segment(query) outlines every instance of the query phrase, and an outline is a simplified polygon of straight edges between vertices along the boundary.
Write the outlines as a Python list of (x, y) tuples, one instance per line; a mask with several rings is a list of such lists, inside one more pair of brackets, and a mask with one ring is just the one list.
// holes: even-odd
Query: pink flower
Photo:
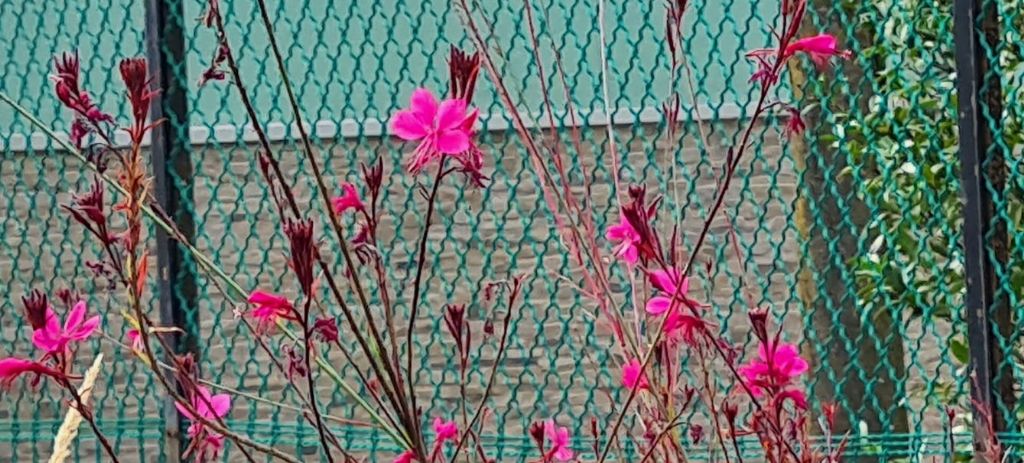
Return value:
[(267, 333), (271, 331), (279, 318), (288, 319), (296, 319), (294, 306), (286, 297), (258, 290), (250, 294), (248, 302), (254, 306), (250, 313), (257, 321), (257, 328), (262, 333)]
[(636, 359), (632, 359), (623, 366), (622, 373), (622, 378), (623, 384), (626, 388), (631, 389), (637, 388), (641, 389), (645, 389), (649, 388), (649, 384), (646, 375), (643, 370), (640, 362)]
[(847, 58), (851, 55), (849, 51), (839, 49), (836, 38), (829, 34), (820, 34), (815, 36), (803, 38), (790, 43), (785, 50), (784, 57), (788, 58), (800, 52), (807, 54), (817, 66), (825, 66), (830, 58), (835, 56)]
[(62, 328), (56, 315), (51, 308), (47, 308), (45, 326), (33, 332), (33, 345), (49, 354), (63, 353), (71, 343), (84, 340), (93, 334), (99, 326), (101, 318), (97, 315), (85, 320), (87, 308), (85, 301), (78, 301), (69, 313)]
[(622, 258), (628, 265), (635, 265), (639, 257), (638, 245), (640, 242), (640, 236), (630, 224), (624, 215), (620, 215), (620, 219), (619, 223), (611, 226), (606, 230), (606, 238), (611, 241), (617, 241), (618, 243), (614, 250), (614, 255)]
[(666, 316), (663, 327), (663, 332), (666, 333), (670, 342), (683, 342), (691, 346), (695, 344), (698, 334), (705, 326), (705, 321), (695, 316), (687, 314), (680, 310), (675, 310)]
[(342, 188), (343, 194), (332, 199), (334, 209), (339, 214), (341, 214), (348, 210), (363, 210), (364, 206), (354, 185), (347, 183), (342, 183)]
[(454, 98), (445, 100), (439, 103), (436, 97), (427, 89), (419, 88), (411, 96), (409, 109), (398, 111), (391, 120), (391, 130), (395, 135), (404, 140), (410, 141), (421, 140), (408, 165), (409, 172), (416, 173), (433, 160), (441, 158), (445, 155), (456, 155), (468, 151), (472, 146), (471, 137), (478, 114), (478, 110), (469, 111), (466, 100)]
[[(796, 40), (788, 44), (781, 56), (781, 60), (785, 61), (799, 53), (806, 53), (818, 67), (826, 66), (828, 61), (831, 57), (850, 58), (851, 51), (839, 49), (836, 38), (828, 33)], [(778, 49), (768, 48), (763, 48), (750, 51), (745, 55), (749, 58), (755, 60), (758, 68), (750, 78), (750, 82), (759, 82), (763, 85), (773, 85), (779, 81), (778, 69), (783, 63), (778, 63), (779, 53)]]
[(5, 358), (0, 360), (0, 386), (7, 388), (19, 377), (24, 374), (35, 374), (36, 376), (31, 383), (33, 386), (37, 385), (42, 376), (48, 376), (54, 378), (61, 378), (66, 376), (61, 372), (34, 361), (16, 358)]
[(438, 452), (441, 446), (446, 442), (450, 441), (455, 442), (458, 438), (458, 431), (457, 424), (453, 421), (445, 421), (439, 417), (435, 417), (433, 424), (433, 429), (435, 433), (434, 453)]
[(414, 452), (410, 450), (406, 450), (406, 451), (397, 456), (393, 461), (393, 463), (412, 463), (416, 461), (416, 458)]
[(669, 270), (659, 270), (650, 272), (651, 281), (654, 286), (667, 295), (663, 296), (656, 296), (650, 299), (646, 306), (646, 311), (652, 315), (658, 315), (663, 313), (672, 306), (672, 297), (679, 297), (677, 306), (688, 301), (686, 297), (688, 290), (689, 283), (687, 277), (681, 275), (679, 270), (673, 269)]
[[(186, 406), (180, 403), (175, 403), (176, 408), (182, 416), (192, 421), (187, 434), (193, 441), (188, 452), (195, 452), (197, 461), (206, 461), (216, 459), (223, 447), (224, 437), (207, 429), (204, 424), (197, 419)], [(231, 405), (231, 398), (226, 394), (211, 395), (210, 390), (203, 386), (196, 386), (191, 402), (192, 407), (200, 418), (210, 421), (214, 421), (227, 415)]]
[(663, 323), (663, 332), (667, 334), (670, 342), (682, 341), (691, 345), (696, 341), (698, 331), (704, 327), (705, 322), (693, 313), (694, 310), (703, 309), (698, 303), (687, 296), (689, 282), (687, 277), (683, 276), (679, 270), (675, 269), (653, 271), (649, 273), (652, 284), (664, 294), (655, 296), (647, 302), (645, 309), (650, 315), (661, 315), (668, 312)]
[(759, 347), (758, 358), (752, 360), (739, 368), (739, 372), (744, 378), (755, 396), (760, 396), (767, 393), (773, 396), (780, 396), (792, 399), (799, 405), (806, 404), (806, 399), (802, 391), (791, 389), (796, 378), (808, 371), (808, 363), (800, 357), (797, 347), (792, 344), (773, 342), (768, 347), (763, 342)]
[(551, 441), (551, 447), (546, 456), (547, 459), (554, 458), (559, 461), (568, 461), (572, 459), (574, 454), (570, 448), (570, 440), (568, 428), (557, 426), (554, 420), (546, 420), (544, 427), (544, 432), (547, 439)]
[(127, 341), (130, 348), (134, 351), (138, 352), (142, 352), (144, 349), (143, 341), (141, 337), (139, 329), (132, 328), (127, 331), (125, 335)]
[(806, 126), (802, 118), (802, 114), (796, 107), (789, 106), (784, 109), (788, 114), (784, 130), (784, 134), (788, 136), (799, 135), (805, 130)]
[[(226, 394), (220, 394), (212, 395), (209, 389), (198, 384), (191, 400), (191, 404), (199, 416), (208, 420), (213, 420), (225, 416), (229, 411), (231, 404), (230, 396)], [(196, 420), (195, 416), (190, 412), (186, 406), (180, 403), (175, 403), (176, 407), (181, 414), (186, 418), (190, 420)]]

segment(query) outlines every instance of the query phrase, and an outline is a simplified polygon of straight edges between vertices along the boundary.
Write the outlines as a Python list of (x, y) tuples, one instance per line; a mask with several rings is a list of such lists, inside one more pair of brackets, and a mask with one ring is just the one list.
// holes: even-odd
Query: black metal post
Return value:
[(1011, 326), (1010, 312), (1005, 295), (1000, 292), (996, 268), (1007, 263), (1007, 231), (1005, 223), (996, 218), (994, 195), (1000, 195), (1005, 186), (1006, 170), (1004, 154), (996, 143), (991, 121), (999, 122), (1002, 112), (1002, 94), (999, 75), (994, 68), (996, 56), (994, 52), (999, 41), (999, 18), (995, 0), (955, 0), (954, 8), (960, 149), (964, 199), (964, 226), (963, 231), (966, 279), (966, 297), (965, 304), (970, 349), (971, 387), (975, 421), (974, 434), (975, 449), (979, 449), (993, 439), (984, 418), (991, 417), (993, 430), (998, 433), (1007, 429), (1014, 411), (1013, 374), (1003, 362), (1007, 354), (998, 340), (999, 336), (1008, 339)]
[[(151, 120), (164, 120), (151, 133), (150, 151), (154, 178), (155, 195), (161, 206), (185, 237), (191, 241), (194, 236), (192, 185), (193, 170), (190, 155), (189, 125), (187, 107), (188, 102), (183, 0), (146, 0), (146, 53), (153, 79), (153, 86), (160, 89), (159, 99), (151, 108)], [(187, 309), (195, 310), (197, 297), (196, 272), (180, 245), (159, 228), (156, 232), (160, 321), (162, 325), (181, 328), (184, 334), (169, 334), (164, 336), (172, 350), (167, 355), (189, 352), (198, 354), (198, 336), (186, 316)], [(164, 404), (165, 436), (167, 444), (165, 454), (170, 461), (178, 461), (187, 444), (181, 423), (172, 400), (169, 395)]]

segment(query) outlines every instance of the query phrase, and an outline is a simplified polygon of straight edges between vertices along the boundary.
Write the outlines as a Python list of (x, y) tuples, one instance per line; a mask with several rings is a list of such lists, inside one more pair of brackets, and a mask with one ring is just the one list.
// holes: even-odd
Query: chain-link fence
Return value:
[[(977, 380), (994, 388), (1002, 423), (1014, 423), (1021, 410), (1013, 383), (1023, 375), (1017, 326), (1024, 271), (1020, 162), (1024, 27), (1019, 0), (1000, 0), (966, 32), (997, 29), (972, 52), (954, 39), (953, 0), (811, 2), (808, 29), (834, 32), (853, 56), (832, 70), (816, 70), (807, 62), (793, 63), (781, 98), (804, 108), (808, 136), (787, 142), (775, 117), (758, 125), (756, 146), (699, 261), (710, 263), (696, 272), (724, 332), (742, 342), (748, 297), (773, 309), (789, 337), (814, 361), (812, 406), (836, 402), (841, 428), (851, 430), (851, 453), (913, 459), (943, 451), (948, 408), (965, 417), (971, 408), (971, 363), (988, 365)], [(693, 72), (696, 102), (686, 97), (678, 139), (667, 139), (661, 105), (673, 89), (660, 1), (605, 0), (606, 34), (600, 34), (597, 2), (554, 0), (534, 3), (541, 63), (536, 62), (522, 3), (482, 0), (473, 7), (485, 19), (502, 74), (526, 114), (543, 115), (540, 72), (560, 112), (549, 135), (572, 147), (570, 127), (579, 127), (581, 149), (571, 151), (570, 179), (592, 174), (595, 217), (601, 225), (618, 217), (606, 137), (616, 137), (622, 181), (644, 183), (661, 193), (689, 246), (715, 191), (721, 166), (755, 90), (744, 51), (766, 46), (777, 5), (753, 1), (690, 2), (686, 24), (686, 66)], [(245, 287), (283, 290), (285, 243), (255, 161), (254, 134), (236, 91), (228, 84), (196, 85), (216, 46), (215, 34), (197, 21), (204, 8), (201, 0), (0, 0), (1, 89), (59, 131), (68, 126), (48, 83), (54, 53), (78, 49), (86, 84), (101, 106), (126, 121), (127, 111), (115, 63), (122, 57), (146, 54), (147, 29), (179, 34), (180, 42), (157, 40), (165, 56), (185, 58), (167, 65), (171, 82), (187, 89), (185, 114), (168, 114), (171, 143), (151, 149), (173, 166), (159, 182), (179, 199), (176, 218), (194, 222), (195, 244)], [(428, 306), (466, 302), (476, 327), (488, 316), (477, 290), (488, 281), (526, 273), (526, 304), (514, 319), (510, 352), (491, 400), (496, 415), (485, 439), (498, 460), (518, 460), (531, 446), (524, 429), (534, 420), (555, 416), (572, 425), (580, 451), (588, 449), (589, 420), (608, 421), (618, 396), (607, 327), (589, 315), (532, 169), (489, 82), (477, 91), (489, 184), (481, 190), (446, 185), (431, 248)], [(456, 7), (445, 0), (356, 2), (268, 1), (284, 58), (320, 156), (333, 183), (355, 180), (359, 163), (383, 157), (388, 173), (383, 254), (392, 280), (407, 286), (417, 234), (423, 221), (414, 177), (401, 173), (403, 146), (384, 136), (384, 123), (417, 86), (445, 89), (448, 45), (469, 45)], [(20, 297), (32, 288), (80, 290), (98, 310), (120, 310), (85, 265), (99, 251), (59, 209), (89, 177), (22, 118), (0, 110), (0, 280), (7, 289), (0, 303), (0, 354), (31, 354), (28, 329), (20, 319)], [(207, 378), (236, 391), (230, 426), (258, 440), (316, 457), (316, 433), (288, 406), (298, 404), (233, 314), (234, 308), (183, 258), (169, 285), (151, 289), (171, 292)], [(162, 460), (178, 431), (164, 415), (165, 396), (144, 369), (99, 339), (92, 344), (109, 355), (95, 399), (99, 421), (127, 460)], [(220, 0), (240, 70), (289, 176), (309, 179), (278, 71), (253, 1)], [(44, 459), (66, 408), (57, 391), (22, 386), (0, 398), (0, 453), (16, 461)], [(419, 319), (417, 385), (428, 415), (454, 413), (459, 396), (457, 364), (437, 316)], [(395, 451), (385, 436), (363, 426), (338, 424), (338, 437), (373, 461)], [(959, 144), (957, 92), (969, 88), (978, 95), (976, 140)], [(357, 406), (322, 382), (332, 416), (360, 419)], [(972, 150), (981, 173), (970, 186), (961, 181), (964, 150)], [(468, 379), (470, 392), (482, 390), (491, 364), (477, 360)], [(83, 460), (103, 459), (85, 431), (76, 455)], [(601, 46), (607, 50), (608, 102), (601, 97)], [(984, 65), (970, 85), (956, 79), (970, 62)], [(299, 183), (300, 202), (317, 209), (312, 186)], [(993, 307), (990, 321), (971, 316), (966, 307)], [(155, 4), (168, 16), (147, 22), (147, 9)], [(480, 347), (484, 360), (493, 357), (493, 340)], [(123, 326), (105, 326), (106, 333), (121, 339)], [(710, 147), (698, 137), (700, 125), (710, 133)], [(616, 275), (617, 291), (629, 291), (623, 275)], [(409, 300), (399, 297), (396, 308), (407, 313)], [(734, 229), (738, 256), (728, 238)]]

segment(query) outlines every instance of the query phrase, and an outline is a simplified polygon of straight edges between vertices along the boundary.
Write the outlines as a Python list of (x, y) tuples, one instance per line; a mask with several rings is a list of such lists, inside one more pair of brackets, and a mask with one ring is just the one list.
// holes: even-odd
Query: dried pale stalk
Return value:
[[(78, 430), (83, 419), (82, 415), (73, 405), (66, 415), (55, 437), (53, 451), (48, 463), (62, 463), (70, 457), (72, 445), (78, 434)], [(98, 353), (93, 363), (86, 373), (82, 383), (78, 390), (82, 405), (87, 407), (92, 390), (101, 368), (103, 355)]]

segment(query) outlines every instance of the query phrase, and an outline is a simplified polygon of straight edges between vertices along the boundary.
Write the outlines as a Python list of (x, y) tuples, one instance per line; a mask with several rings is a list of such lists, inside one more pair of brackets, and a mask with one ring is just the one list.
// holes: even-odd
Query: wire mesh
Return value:
[[(854, 56), (831, 72), (799, 62), (779, 98), (806, 108), (810, 137), (786, 143), (776, 117), (758, 123), (758, 143), (699, 261), (698, 277), (724, 333), (745, 340), (746, 296), (773, 308), (787, 335), (816, 361), (809, 382), (816, 406), (836, 401), (854, 453), (890, 460), (942, 453), (946, 407), (966, 411), (968, 388), (960, 196), (951, 2), (938, 0), (814, 2), (811, 29), (835, 32)], [(686, 67), (694, 74), (696, 102), (686, 95), (679, 140), (666, 139), (660, 106), (672, 88), (660, 2), (607, 1), (605, 45), (599, 32), (597, 3), (563, 0), (536, 3), (539, 42), (534, 44), (518, 2), (476, 1), (477, 16), (485, 18), (501, 71), (523, 110), (541, 120), (543, 98), (532, 47), (538, 46), (553, 104), (563, 110), (545, 136), (570, 148), (573, 125), (580, 129), (582, 152), (571, 151), (570, 182), (592, 174), (595, 216), (601, 226), (618, 215), (607, 138), (615, 136), (623, 182), (641, 182), (665, 195), (665, 209), (682, 224), (684, 245), (690, 246), (713, 195), (735, 128), (748, 117), (753, 67), (742, 53), (765, 45), (775, 13), (769, 1), (691, 2), (685, 28)], [(531, 421), (554, 416), (571, 426), (581, 452), (589, 448), (587, 420), (608, 421), (618, 396), (608, 328), (589, 316), (529, 162), (490, 83), (482, 82), (475, 102), (481, 109), (489, 186), (479, 191), (446, 184), (430, 247), (427, 306), (438, 309), (446, 302), (468, 303), (477, 328), (487, 316), (476, 290), (487, 281), (525, 272), (527, 304), (515, 314), (509, 358), (498, 373), (488, 442), (498, 460), (521, 458), (532, 447), (524, 431)], [(287, 68), (329, 179), (355, 181), (358, 163), (382, 157), (388, 169), (383, 255), (397, 287), (409, 286), (417, 235), (425, 216), (415, 192), (419, 180), (401, 172), (404, 146), (383, 135), (383, 124), (417, 86), (446, 89), (445, 57), (449, 44), (469, 45), (456, 7), (444, 0), (355, 2), (268, 0)], [(284, 269), (285, 243), (255, 161), (254, 135), (234, 89), (224, 84), (195, 85), (217, 42), (197, 21), (203, 1), (183, 0), (181, 16), (188, 58), (174, 76), (188, 83), (188, 129), (172, 134), (189, 142), (195, 177), (171, 179), (180, 188), (190, 187), (197, 246), (246, 287), (288, 291)], [(9, 287), (0, 303), (0, 353), (31, 355), (28, 329), (19, 318), (19, 297), (32, 288), (76, 287), (99, 310), (119, 310), (83, 265), (99, 251), (58, 209), (87, 179), (80, 169), (15, 114), (0, 111), (0, 279)], [(68, 2), (0, 0), (0, 56), (5, 56), (0, 86), (54, 128), (68, 128), (47, 81), (53, 54), (78, 49), (86, 83), (101, 106), (123, 121), (127, 116), (115, 62), (144, 52), (144, 4), (127, 0)], [(198, 299), (187, 303), (187, 319), (200, 340), (202, 369), (213, 382), (291, 406), (298, 404), (214, 287), (200, 278)], [(253, 1), (221, 0), (229, 35), (240, 56), (240, 70), (289, 176), (301, 182), (309, 178), (276, 66)], [(147, 461), (160, 455), (165, 443), (159, 386), (127, 359), (110, 363), (96, 396), (99, 421), (123, 453)], [(0, 451), (16, 461), (44, 459), (65, 407), (55, 390), (17, 387), (0, 398)], [(988, 116), (1013, 173), (1020, 171), (1021, 24), (1019, 0), (998, 0), (1005, 31), (999, 49), (986, 50), (999, 72), (1006, 111)], [(428, 416), (454, 414), (459, 398), (458, 368), (437, 316), (419, 319), (416, 381)], [(316, 457), (316, 434), (296, 413), (238, 395), (228, 424), (255, 439)], [(1019, 180), (993, 193), (1012, 246), (1024, 239)], [(373, 460), (395, 450), (382, 433), (345, 425), (337, 435)], [(1021, 252), (998, 271), (1011, 307), (1017, 307), (1024, 280)], [(470, 390), (482, 390), (496, 346), (485, 341), (467, 379)], [(322, 381), (331, 415), (360, 418), (360, 410)], [(1001, 342), (1012, 376), (1021, 377), (1017, 335)], [(601, 46), (606, 46), (610, 100), (601, 98)], [(77, 449), (79, 460), (103, 459), (87, 436)], [(299, 183), (300, 202), (319, 212), (312, 185)], [(615, 291), (628, 298), (625, 276), (618, 273)], [(710, 131), (710, 147), (698, 138), (700, 124)], [(398, 312), (408, 313), (407, 295), (396, 300)], [(726, 238), (735, 229), (740, 257)], [(123, 326), (106, 326), (105, 331), (119, 338)], [(229, 446), (224, 459), (239, 458)]]

